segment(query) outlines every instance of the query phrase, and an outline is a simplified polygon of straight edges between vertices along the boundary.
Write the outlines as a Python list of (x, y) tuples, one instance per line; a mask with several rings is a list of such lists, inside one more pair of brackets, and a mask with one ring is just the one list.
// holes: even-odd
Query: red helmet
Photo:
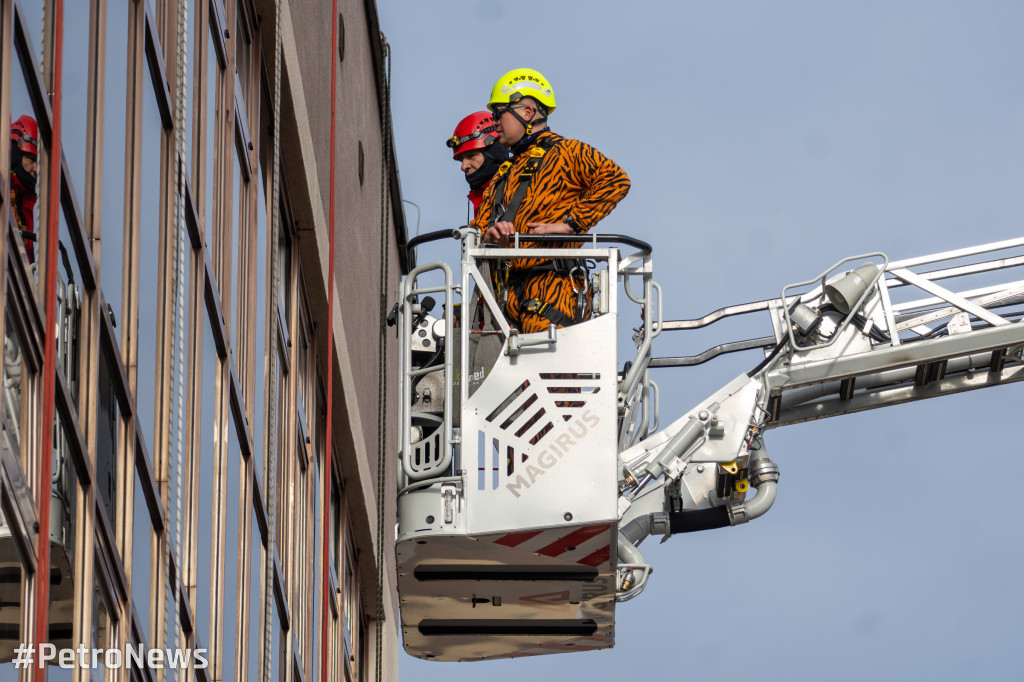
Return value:
[(14, 122), (11, 127), (11, 136), (12, 146), (24, 153), (38, 156), (38, 141), (39, 133), (37, 121), (29, 115), (23, 115)]
[(478, 111), (461, 120), (455, 129), (453, 136), (447, 140), (447, 146), (453, 149), (453, 157), (468, 151), (482, 149), (494, 143), (499, 138), (494, 122), (492, 114), (487, 111)]

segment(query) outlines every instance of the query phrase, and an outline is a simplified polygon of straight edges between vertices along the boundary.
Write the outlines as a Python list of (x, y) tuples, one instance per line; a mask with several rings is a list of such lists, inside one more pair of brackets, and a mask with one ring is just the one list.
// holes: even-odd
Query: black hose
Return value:
[(670, 530), (672, 534), (702, 531), (731, 526), (727, 508), (723, 506), (709, 509), (674, 512), (669, 512)]
[(770, 354), (760, 363), (753, 369), (747, 373), (748, 377), (752, 378), (761, 372), (778, 354), (782, 349), (788, 345), (788, 337), (776, 345)]

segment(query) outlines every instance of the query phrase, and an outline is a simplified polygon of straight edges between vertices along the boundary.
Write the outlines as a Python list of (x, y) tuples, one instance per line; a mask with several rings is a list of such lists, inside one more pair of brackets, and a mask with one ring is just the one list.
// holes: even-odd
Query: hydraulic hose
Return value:
[(751, 483), (758, 491), (752, 499), (730, 504), (726, 507), (729, 518), (730, 525), (738, 525), (759, 517), (768, 511), (775, 502), (779, 472), (777, 465), (769, 459), (762, 449), (751, 460), (749, 464), (749, 478)]

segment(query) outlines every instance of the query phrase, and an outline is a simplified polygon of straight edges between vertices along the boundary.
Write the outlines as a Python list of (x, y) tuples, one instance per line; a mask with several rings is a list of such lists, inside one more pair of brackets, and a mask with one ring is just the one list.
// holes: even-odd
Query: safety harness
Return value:
[[(514, 290), (523, 310), (544, 317), (556, 325), (567, 326), (583, 320), (589, 313), (586, 294), (589, 290), (589, 267), (584, 259), (554, 259), (546, 263), (529, 268), (512, 272), (508, 261), (504, 262), (500, 273), (495, 273), (499, 296), (503, 306), (507, 309), (507, 296), (509, 289)], [(528, 159), (519, 176), (519, 183), (507, 206), (502, 206), (500, 199), (504, 194), (511, 164), (507, 162), (500, 167), (494, 179), (496, 186), (492, 199), (490, 227), (500, 221), (514, 222), (515, 217), (534, 177), (539, 171), (547, 154), (557, 143), (556, 139), (548, 137), (539, 140), (528, 151)], [(547, 271), (569, 275), (574, 290), (577, 294), (577, 304), (571, 318), (552, 305), (536, 298), (525, 299), (525, 281), (531, 277)], [(577, 288), (577, 277), (583, 280)]]

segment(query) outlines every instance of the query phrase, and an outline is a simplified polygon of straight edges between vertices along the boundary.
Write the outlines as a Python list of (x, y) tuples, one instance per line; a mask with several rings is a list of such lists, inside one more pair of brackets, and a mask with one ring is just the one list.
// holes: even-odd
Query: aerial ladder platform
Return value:
[[(639, 548), (644, 539), (743, 524), (768, 512), (776, 497), (780, 469), (766, 454), (765, 432), (781, 426), (1013, 382), (1024, 378), (1024, 280), (1017, 269), (1024, 264), (1024, 238), (897, 261), (877, 252), (845, 258), (810, 279), (785, 286), (776, 298), (723, 308), (695, 320), (663, 321), (661, 289), (654, 280), (652, 249), (643, 242), (618, 235), (557, 236), (518, 235), (507, 249), (480, 244), (475, 229), (434, 232), (410, 241), (410, 249), (425, 241), (453, 237), (462, 243), (458, 272), (442, 261), (419, 265), (405, 278), (395, 316), (401, 342), (397, 562), (403, 641), (409, 654), (431, 660), (479, 660), (609, 648), (614, 645), (616, 604), (639, 596), (654, 572)], [(505, 261), (522, 257), (576, 259), (582, 272), (579, 295), (592, 301), (593, 317), (577, 325), (522, 335), (504, 319), (491, 273)], [(658, 387), (651, 370), (696, 365), (742, 350), (757, 353), (750, 368), (670, 423), (660, 425)], [(763, 317), (764, 336), (724, 343), (692, 356), (655, 357), (652, 345), (664, 333), (706, 328), (721, 321), (746, 316)], [(631, 359), (619, 366), (620, 319), (638, 320)]]

